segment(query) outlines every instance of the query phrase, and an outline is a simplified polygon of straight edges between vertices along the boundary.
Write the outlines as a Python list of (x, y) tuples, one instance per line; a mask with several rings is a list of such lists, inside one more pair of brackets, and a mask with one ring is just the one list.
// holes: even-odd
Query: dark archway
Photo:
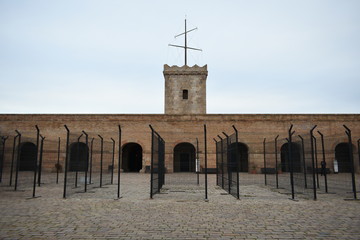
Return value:
[(88, 146), (84, 143), (80, 142), (75, 142), (77, 143), (72, 143), (70, 146), (70, 156), (69, 167), (69, 171), (79, 171), (86, 172), (88, 168), (88, 156), (89, 150)]
[[(301, 149), (299, 145), (295, 143), (292, 143), (291, 146), (291, 152), (293, 163), (293, 172), (301, 172)], [(289, 143), (286, 143), (282, 145), (281, 150), (281, 170), (284, 172), (290, 172), (289, 150)]]
[[(231, 151), (232, 159), (236, 160), (235, 159), (235, 152), (234, 152), (237, 148), (238, 155), (240, 160), (239, 171), (242, 172), (248, 172), (248, 148), (245, 143), (238, 142), (236, 147), (235, 143), (231, 144), (230, 149), (231, 147)], [(234, 166), (236, 166), (235, 164)]]
[(142, 168), (142, 158), (143, 151), (142, 153), (142, 148), (139, 144), (135, 143), (129, 143), (125, 145), (124, 145), (122, 149), (122, 169), (126, 172), (139, 172)]
[(176, 145), (174, 149), (174, 172), (195, 172), (195, 162), (196, 152), (195, 148), (192, 144), (188, 143), (181, 143), (177, 145)]
[(20, 150), (20, 154), (19, 171), (34, 171), (36, 167), (37, 155), (37, 149), (35, 144), (30, 142), (25, 142), (21, 144)]
[(336, 145), (335, 150), (335, 158), (338, 162), (338, 172), (351, 172), (351, 164), (349, 150), (349, 143), (340, 143)]

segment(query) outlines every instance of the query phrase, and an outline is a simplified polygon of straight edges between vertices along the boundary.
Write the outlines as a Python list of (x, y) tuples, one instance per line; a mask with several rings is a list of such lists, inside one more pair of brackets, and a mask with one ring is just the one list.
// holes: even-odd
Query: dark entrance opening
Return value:
[[(293, 164), (293, 172), (301, 172), (301, 153), (299, 144), (293, 143), (291, 145), (291, 152)], [(289, 149), (289, 143), (286, 143), (282, 145), (281, 150), (281, 168), (282, 172), (290, 172), (290, 168)]]
[(195, 148), (192, 144), (188, 143), (181, 143), (177, 145), (176, 145), (174, 149), (174, 172), (195, 172), (195, 154), (196, 152)]
[(335, 148), (335, 158), (338, 162), (338, 172), (347, 172), (345, 173), (351, 172), (351, 165), (349, 149), (349, 143), (339, 143)]
[(135, 143), (129, 143), (124, 146), (123, 145), (122, 154), (122, 168), (124, 172), (139, 172), (142, 168), (142, 148), (139, 144)]
[(85, 143), (79, 142), (75, 142), (77, 143), (72, 143), (70, 146), (70, 154), (69, 171), (76, 172), (74, 171), (79, 171), (86, 172), (88, 168), (88, 154), (89, 150), (87, 145)]
[[(240, 163), (239, 168), (240, 172), (248, 172), (248, 148), (245, 143), (238, 142), (237, 147), (238, 155), (240, 159)], [(237, 150), (234, 142), (230, 147), (231, 151)], [(235, 156), (236, 156), (234, 152), (232, 152), (232, 158), (230, 158), (235, 160)], [(234, 164), (236, 164), (235, 162)]]
[(36, 167), (37, 153), (37, 149), (35, 144), (30, 142), (26, 142), (21, 144), (20, 153), (19, 171), (34, 171)]

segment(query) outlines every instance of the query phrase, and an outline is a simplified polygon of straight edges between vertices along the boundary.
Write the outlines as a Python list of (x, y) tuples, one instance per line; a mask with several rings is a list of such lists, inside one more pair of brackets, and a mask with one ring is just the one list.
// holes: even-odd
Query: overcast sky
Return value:
[(202, 52), (189, 52), (188, 65), (208, 65), (207, 94), (207, 113), (360, 113), (360, 0), (296, 0), (172, 1), (109, 1), (78, 1), (74, 0), (50, 1), (22, 1), (0, 0), (0, 113), (164, 113), (164, 91), (163, 64), (184, 65), (183, 50), (167, 46), (170, 44), (183, 44), (184, 38), (173, 38), (184, 30), (184, 19), (187, 15), (188, 28), (199, 28), (189, 34), (188, 46), (204, 49)]

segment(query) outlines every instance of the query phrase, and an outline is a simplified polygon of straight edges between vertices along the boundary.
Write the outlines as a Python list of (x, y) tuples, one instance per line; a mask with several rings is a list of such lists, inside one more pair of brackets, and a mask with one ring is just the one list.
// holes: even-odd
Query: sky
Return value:
[(264, 113), (280, 114), (295, 113), (360, 113), (360, 0), (219, 0), (175, 1), (155, 0), (151, 1), (73, 0), (52, 1), (44, 0), (23, 1), (0, 0), (0, 113), (59, 113), (164, 114), (164, 78), (162, 73), (164, 64), (181, 66), (185, 63), (183, 49), (169, 47), (168, 44), (184, 45), (184, 37), (173, 38), (184, 31), (184, 20), (186, 16), (188, 29), (199, 28), (188, 35), (188, 45), (204, 51), (188, 51), (188, 65), (208, 65), (207, 92), (207, 113), (241, 114)]

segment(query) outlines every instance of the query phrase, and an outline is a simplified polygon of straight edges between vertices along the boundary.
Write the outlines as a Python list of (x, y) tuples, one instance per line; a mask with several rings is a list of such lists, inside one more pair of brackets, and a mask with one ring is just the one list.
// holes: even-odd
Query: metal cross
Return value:
[(184, 46), (175, 45), (171, 44), (168, 45), (174, 47), (184, 48), (185, 52), (185, 65), (187, 65), (187, 50), (189, 49), (193, 50), (202, 51), (202, 49), (200, 49), (189, 47), (187, 45), (187, 33), (191, 32), (192, 31), (197, 30), (197, 28), (192, 29), (187, 31), (187, 27), (186, 20), (185, 18), (185, 32), (177, 35), (174, 37), (176, 38), (182, 35), (185, 35), (185, 42)]

